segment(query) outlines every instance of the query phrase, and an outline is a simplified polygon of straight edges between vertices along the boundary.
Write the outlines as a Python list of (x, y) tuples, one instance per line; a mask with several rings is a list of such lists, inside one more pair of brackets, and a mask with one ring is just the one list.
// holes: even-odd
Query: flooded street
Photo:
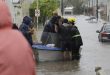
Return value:
[(96, 30), (99, 30), (101, 27), (103, 23), (104, 22), (100, 21), (97, 23), (90, 23), (84, 19), (87, 19), (87, 17), (80, 15), (82, 16), (76, 16), (77, 19), (76, 26), (78, 26), (78, 28), (81, 34), (83, 41), (84, 45), (80, 48), (82, 48), (81, 53), (82, 56), (81, 57), (80, 61), (65, 61), (49, 62), (39, 62), (37, 65), (37, 75), (95, 75), (95, 67), (98, 66), (102, 67), (102, 70), (107, 74), (105, 75), (109, 75), (110, 73), (110, 66), (109, 68), (110, 62), (110, 43), (108, 42), (106, 42), (102, 43), (98, 41), (98, 33), (97, 35)]

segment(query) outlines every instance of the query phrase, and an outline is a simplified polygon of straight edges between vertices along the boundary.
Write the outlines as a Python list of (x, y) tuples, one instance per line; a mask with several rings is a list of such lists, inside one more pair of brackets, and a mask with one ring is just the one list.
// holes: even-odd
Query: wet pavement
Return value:
[(77, 20), (76, 25), (77, 25), (80, 32), (81, 33), (84, 45), (82, 47), (81, 53), (82, 57), (81, 57), (80, 61), (65, 61), (49, 62), (41, 62), (37, 63), (37, 75), (95, 75), (95, 71), (94, 71), (96, 66), (98, 66), (102, 67), (102, 70), (107, 74), (105, 75), (109, 75), (110, 73), (110, 58), (109, 60), (110, 56), (110, 43), (108, 42), (106, 42), (102, 43), (98, 41), (98, 33), (97, 35), (96, 30), (100, 29), (101, 25), (102, 27), (103, 22), (101, 21), (100, 21), (97, 23), (90, 23), (84, 19), (87, 19), (87, 17), (80, 15), (82, 16), (76, 16)]

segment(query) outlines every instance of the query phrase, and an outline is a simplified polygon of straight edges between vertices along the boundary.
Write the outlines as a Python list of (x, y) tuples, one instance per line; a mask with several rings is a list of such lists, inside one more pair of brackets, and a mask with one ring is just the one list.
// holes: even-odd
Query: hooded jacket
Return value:
[(8, 8), (5, 3), (1, 0), (0, 1), (0, 11), (1, 9), (0, 16), (0, 75), (35, 75), (35, 63), (33, 57), (32, 49), (31, 48), (24, 37), (23, 36), (20, 32), (16, 30), (12, 30), (12, 25), (11, 16), (9, 12)]
[(23, 21), (19, 29), (23, 34), (25, 38), (26, 38), (30, 45), (33, 45), (32, 36), (31, 32), (30, 34), (29, 31), (29, 27), (30, 29), (32, 19), (30, 17), (26, 16), (23, 18)]

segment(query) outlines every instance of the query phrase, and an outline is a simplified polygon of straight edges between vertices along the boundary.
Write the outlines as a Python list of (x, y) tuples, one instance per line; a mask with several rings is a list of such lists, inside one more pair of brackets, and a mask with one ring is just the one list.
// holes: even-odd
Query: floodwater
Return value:
[(95, 67), (99, 66), (103, 68), (102, 69), (105, 74), (105, 75), (109, 75), (110, 73), (110, 66), (109, 68), (110, 64), (110, 43), (108, 42), (106, 42), (102, 43), (98, 41), (98, 33), (97, 35), (96, 30), (100, 29), (103, 23), (104, 22), (100, 20), (98, 23), (90, 23), (84, 19), (88, 18), (87, 17), (82, 15), (80, 16), (74, 16), (77, 18), (76, 25), (77, 25), (80, 32), (81, 33), (84, 45), (80, 48), (82, 48), (81, 53), (82, 56), (81, 57), (80, 61), (62, 61), (46, 62), (41, 62), (37, 63), (37, 75), (96, 75), (95, 72)]

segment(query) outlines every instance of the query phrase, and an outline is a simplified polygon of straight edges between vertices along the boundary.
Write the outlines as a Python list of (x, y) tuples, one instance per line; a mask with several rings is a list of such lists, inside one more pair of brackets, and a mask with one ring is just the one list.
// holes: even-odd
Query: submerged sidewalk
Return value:
[(41, 43), (40, 38), (41, 40), (41, 36), (44, 28), (42, 25), (38, 27), (38, 31), (35, 27), (35, 31), (33, 37), (33, 41), (37, 43)]

